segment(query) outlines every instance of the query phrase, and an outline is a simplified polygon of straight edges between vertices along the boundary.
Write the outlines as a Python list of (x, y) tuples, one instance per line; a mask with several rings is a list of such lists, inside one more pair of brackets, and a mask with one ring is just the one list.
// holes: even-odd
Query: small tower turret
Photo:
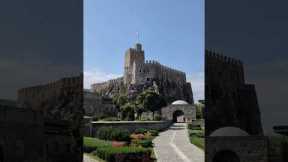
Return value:
[[(133, 70), (133, 67), (135, 68), (142, 65), (145, 61), (144, 50), (142, 50), (142, 45), (140, 43), (136, 43), (134, 48), (130, 48), (126, 51), (125, 55), (124, 72), (124, 84), (131, 84), (132, 78), (134, 74), (135, 76), (135, 70)], [(133, 65), (135, 61), (135, 63), (134, 67)]]

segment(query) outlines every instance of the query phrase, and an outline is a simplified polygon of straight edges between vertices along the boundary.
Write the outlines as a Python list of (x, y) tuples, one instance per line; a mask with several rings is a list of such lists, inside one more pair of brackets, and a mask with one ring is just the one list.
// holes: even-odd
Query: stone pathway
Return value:
[(157, 162), (204, 162), (204, 151), (194, 145), (190, 143), (185, 123), (174, 123), (168, 130), (164, 132), (161, 132), (158, 137), (156, 137), (153, 141), (155, 145), (154, 150), (157, 160)]
[(83, 156), (83, 162), (98, 162), (98, 161), (92, 158), (85, 154)]

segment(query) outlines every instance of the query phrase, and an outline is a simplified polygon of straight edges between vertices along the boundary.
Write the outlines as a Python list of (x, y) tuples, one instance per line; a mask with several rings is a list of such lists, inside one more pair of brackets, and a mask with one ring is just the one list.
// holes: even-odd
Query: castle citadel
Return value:
[(118, 78), (101, 83), (97, 83), (92, 85), (93, 92), (102, 96), (107, 96), (112, 97), (117, 94), (126, 92), (130, 95), (137, 94), (145, 89), (149, 88), (153, 88), (156, 92), (164, 96), (167, 102), (171, 102), (177, 100), (184, 100), (192, 104), (194, 102), (193, 97), (191, 85), (190, 83), (186, 81), (186, 74), (183, 72), (163, 65), (156, 61), (152, 60), (145, 60), (145, 56), (144, 51), (141, 44), (137, 43), (134, 48), (130, 48), (126, 51), (125, 55), (124, 68), (124, 73), (123, 77)]

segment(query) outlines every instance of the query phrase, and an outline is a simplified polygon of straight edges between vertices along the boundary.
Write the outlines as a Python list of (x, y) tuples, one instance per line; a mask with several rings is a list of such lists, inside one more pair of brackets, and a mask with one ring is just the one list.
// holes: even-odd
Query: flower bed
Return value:
[(151, 162), (154, 160), (151, 158), (153, 145), (152, 139), (159, 134), (157, 130), (150, 130), (140, 129), (136, 131), (131, 135), (125, 130), (117, 129), (109, 127), (103, 127), (98, 132), (97, 137), (99, 138), (84, 137), (84, 152), (89, 153), (92, 155), (102, 159), (108, 162)]

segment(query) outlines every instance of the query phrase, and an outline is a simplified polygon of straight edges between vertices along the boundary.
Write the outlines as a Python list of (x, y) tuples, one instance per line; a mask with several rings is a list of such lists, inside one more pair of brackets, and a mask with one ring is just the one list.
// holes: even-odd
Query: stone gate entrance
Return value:
[(175, 101), (170, 105), (161, 109), (161, 111), (162, 119), (166, 120), (170, 120), (174, 122), (191, 122), (194, 120), (196, 120), (196, 110), (195, 106), (186, 102), (182, 100), (179, 100)]
[(174, 123), (179, 122), (185, 122), (184, 112), (180, 110), (176, 110), (173, 114), (173, 121)]

